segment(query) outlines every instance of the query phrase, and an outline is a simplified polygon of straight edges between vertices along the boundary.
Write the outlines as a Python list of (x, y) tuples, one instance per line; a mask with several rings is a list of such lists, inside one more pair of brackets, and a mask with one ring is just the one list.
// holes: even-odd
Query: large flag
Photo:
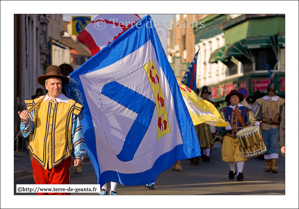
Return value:
[(185, 85), (191, 89), (195, 92), (196, 90), (196, 76), (197, 60), (199, 50), (195, 55), (193, 60), (190, 64), (187, 71), (185, 73), (182, 79), (181, 83)]
[(194, 125), (197, 125), (202, 123), (206, 123), (213, 126), (223, 126), (223, 127), (227, 126), (226, 122), (224, 121), (216, 107), (211, 103), (208, 101), (198, 98), (198, 97), (195, 92), (183, 84), (179, 82), (179, 86), (181, 90), (182, 95), (187, 107), (191, 117)]
[(148, 15), (110, 44), (86, 62), (79, 68), (71, 73), (70, 77), (77, 83), (77, 87), (81, 93), (84, 109), (84, 117), (82, 121), (82, 127), (88, 154), (93, 165), (98, 179), (98, 183), (102, 185), (110, 181), (126, 185), (142, 185), (154, 182), (160, 173), (171, 166), (178, 160), (188, 159), (200, 155), (200, 148), (195, 129), (184, 101), (174, 74), (168, 61), (150, 16)]
[(92, 56), (99, 52), (104, 47), (113, 41), (120, 36), (120, 35), (131, 27), (141, 19), (137, 14), (99, 14), (94, 20), (89, 23), (81, 33), (77, 37), (79, 41), (87, 45), (92, 55)]

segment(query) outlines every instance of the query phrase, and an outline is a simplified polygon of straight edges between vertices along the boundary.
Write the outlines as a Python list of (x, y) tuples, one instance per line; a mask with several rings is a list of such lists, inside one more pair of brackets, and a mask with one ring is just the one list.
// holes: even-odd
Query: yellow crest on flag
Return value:
[(159, 141), (159, 139), (166, 134), (171, 132), (168, 121), (168, 116), (166, 108), (164, 104), (164, 95), (161, 88), (160, 83), (160, 78), (158, 72), (154, 63), (153, 60), (151, 60), (143, 66), (145, 71), (147, 75), (154, 95), (157, 109), (158, 117), (157, 137)]
[(223, 126), (223, 127), (227, 126), (226, 122), (224, 121), (216, 107), (211, 103), (208, 101), (199, 98), (194, 91), (193, 91), (189, 88), (183, 84), (179, 82), (179, 86), (184, 100), (194, 125), (197, 125), (202, 123), (206, 123), (213, 126)]
[(74, 35), (78, 36), (91, 21), (91, 16), (72, 16), (72, 35)]

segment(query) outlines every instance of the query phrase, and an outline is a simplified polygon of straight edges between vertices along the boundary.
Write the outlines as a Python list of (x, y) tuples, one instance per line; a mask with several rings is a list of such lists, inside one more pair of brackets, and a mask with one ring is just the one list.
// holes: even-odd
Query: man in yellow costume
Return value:
[[(26, 109), (18, 113), (22, 121), (20, 127), (22, 133), (25, 138), (29, 136), (29, 143), (28, 148), (32, 155), (32, 166), (34, 179), (36, 184), (70, 184), (70, 170), (72, 155), (74, 159), (74, 167), (78, 166), (83, 157), (86, 153), (83, 133), (80, 120), (80, 114), (83, 107), (79, 104), (62, 94), (62, 85), (68, 83), (69, 79), (61, 74), (61, 70), (58, 66), (52, 65), (46, 69), (46, 74), (38, 77), (37, 80), (39, 84), (45, 86), (48, 92), (43, 98), (39, 98), (32, 100), (24, 100)], [(51, 194), (69, 194), (67, 193), (48, 193)]]
[(218, 134), (224, 135), (222, 149), (222, 160), (228, 163), (230, 169), (229, 174), (229, 180), (233, 180), (236, 173), (235, 165), (237, 168), (237, 180), (242, 182), (244, 177), (243, 172), (244, 164), (247, 159), (242, 157), (241, 153), (239, 148), (240, 144), (236, 135), (241, 128), (246, 126), (251, 125), (259, 126), (260, 124), (254, 117), (253, 112), (248, 107), (244, 106), (239, 102), (244, 100), (244, 96), (236, 90), (232, 90), (225, 98), (226, 102), (231, 104), (229, 106), (221, 108), (220, 113), (224, 120), (227, 122), (228, 126), (224, 127), (217, 127)]

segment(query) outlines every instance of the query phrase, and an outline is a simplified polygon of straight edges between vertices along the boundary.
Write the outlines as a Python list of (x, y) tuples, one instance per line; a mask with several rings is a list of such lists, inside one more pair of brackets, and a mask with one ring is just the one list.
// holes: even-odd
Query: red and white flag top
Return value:
[(79, 41), (87, 45), (92, 55), (92, 56), (99, 52), (101, 49), (113, 41), (117, 38), (124, 32), (138, 22), (141, 18), (136, 14), (99, 14), (94, 20), (89, 23), (81, 33), (77, 37)]

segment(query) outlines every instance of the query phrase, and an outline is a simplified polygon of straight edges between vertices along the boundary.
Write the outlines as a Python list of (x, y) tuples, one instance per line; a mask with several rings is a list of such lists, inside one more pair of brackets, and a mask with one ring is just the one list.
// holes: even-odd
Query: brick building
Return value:
[[(173, 16), (175, 21), (171, 23), (171, 27), (169, 28), (168, 51), (168, 59), (174, 71), (177, 80), (181, 81), (184, 74), (188, 67), (189, 63), (193, 60), (195, 53), (195, 43), (194, 34), (192, 26), (198, 20), (206, 16), (201, 14), (177, 14)], [(202, 24), (201, 27), (205, 27)]]

